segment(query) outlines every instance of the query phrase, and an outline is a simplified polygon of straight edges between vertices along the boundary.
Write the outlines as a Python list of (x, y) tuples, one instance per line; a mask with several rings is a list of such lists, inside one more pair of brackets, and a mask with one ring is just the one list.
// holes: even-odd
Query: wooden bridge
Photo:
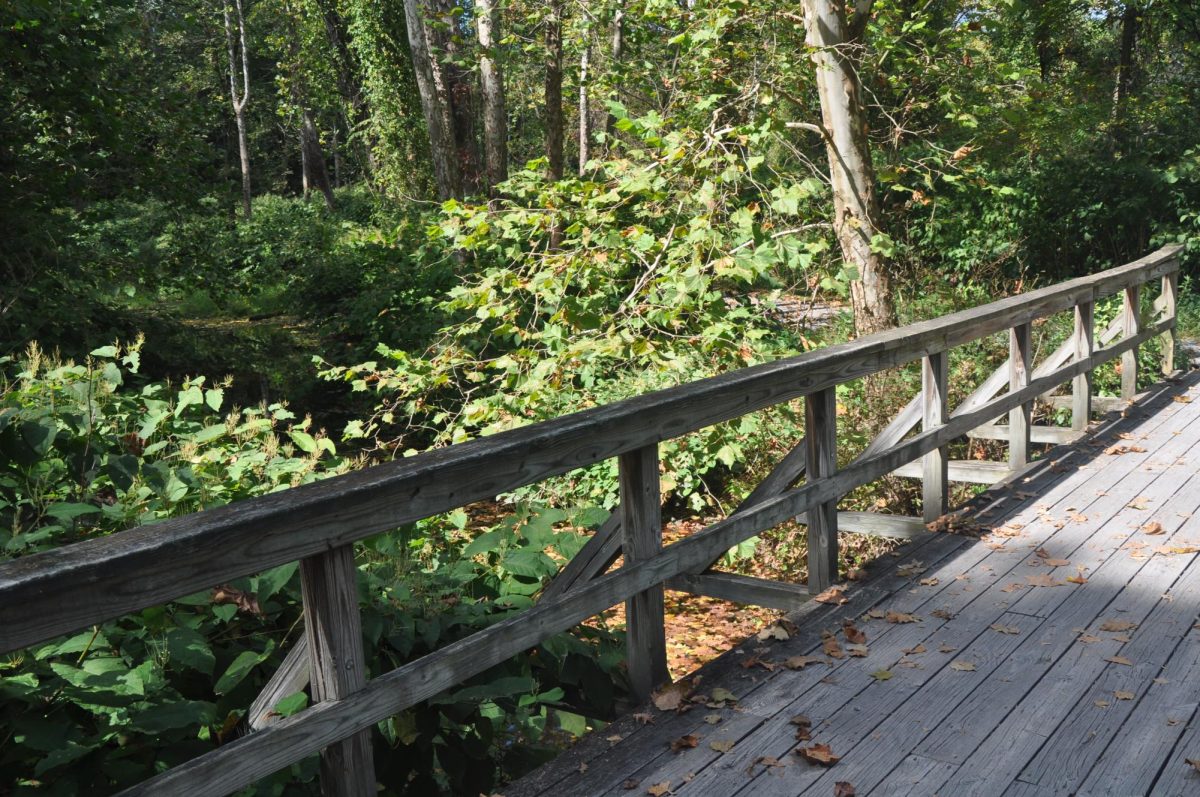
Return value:
[[(320, 482), (0, 565), (0, 651), (9, 651), (297, 559), (301, 561), (307, 635), (249, 714), (254, 732), (128, 790), (132, 794), (226, 794), (319, 751), (326, 794), (374, 795), (371, 726), (625, 600), (629, 627), (628, 669), (636, 692), (655, 700), (504, 791), (508, 796), (542, 794), (1184, 794), (1200, 790), (1200, 775), (1184, 759), (1200, 759), (1195, 713), (1200, 693), (1200, 634), (1191, 631), (1200, 605), (1200, 527), (1191, 515), (1200, 509), (1200, 402), (1190, 400), (1200, 381), (1172, 374), (1178, 247), (1168, 247), (1134, 263), (945, 317)], [(613, 457), (619, 459), (621, 507), (545, 590), (533, 609), (366, 682), (352, 560), (355, 540)], [(662, 548), (657, 442), (800, 397), (805, 401), (807, 434), (735, 513), (697, 533)], [(768, 641), (750, 640), (690, 678), (666, 688), (663, 587), (795, 611)], [(836, 385), (918, 360), (922, 361), (922, 390), (858, 457), (837, 456)], [(808, 524), (809, 583), (787, 584), (716, 572), (711, 564), (732, 545), (797, 516)], [(849, 491), (894, 472), (923, 478), (924, 519), (840, 512), (837, 501)], [(948, 353), (955, 346), (1007, 331), (1010, 360), (951, 411), (947, 403)], [(836, 589), (838, 531), (878, 533), (909, 539), (899, 554), (870, 566), (871, 578)], [(947, 446), (967, 434), (1009, 441), (1006, 463), (950, 462)], [(1074, 315), (1073, 335), (1034, 367), (1031, 325), (1058, 312)], [(1137, 346), (1161, 335), (1165, 382), (1137, 396)], [(273, 724), (262, 720), (274, 700), (310, 680), (314, 706)], [(1093, 400), (1091, 371), (1116, 357), (1121, 361), (1122, 399)], [(1033, 402), (1044, 399), (1071, 408), (1071, 429), (1032, 425)], [(947, 515), (950, 480), (996, 483), (967, 506)], [(1119, 318), (1094, 335), (1093, 307), (1115, 293), (1125, 297)], [(1089, 428), (1093, 409), (1115, 409)], [(1039, 442), (1057, 446), (1032, 459)], [(622, 552), (625, 565), (606, 573)], [(1050, 395), (1067, 383), (1070, 396)]]

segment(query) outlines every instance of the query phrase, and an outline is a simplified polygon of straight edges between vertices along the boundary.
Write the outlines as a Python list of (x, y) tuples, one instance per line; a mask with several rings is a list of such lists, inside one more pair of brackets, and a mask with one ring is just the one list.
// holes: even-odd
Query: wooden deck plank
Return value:
[[(1086, 440), (1053, 449), (1027, 473), (1011, 477), (972, 501), (972, 513), (990, 526), (1024, 524), (1021, 537), (996, 550), (960, 537), (935, 533), (906, 547), (899, 558), (880, 563), (868, 584), (850, 584), (849, 603), (838, 608), (809, 603), (796, 617), (799, 628), (787, 642), (746, 641), (701, 671), (700, 692), (720, 686), (737, 695), (738, 703), (680, 714), (650, 710), (653, 725), (622, 718), (538, 772), (501, 790), (510, 797), (544, 794), (639, 794), (663, 782), (677, 795), (829, 795), (838, 780), (853, 783), (858, 794), (989, 794), (1037, 797), (1077, 790), (1082, 794), (1145, 794), (1168, 756), (1157, 787), (1166, 795), (1197, 788), (1182, 758), (1200, 758), (1200, 734), (1189, 726), (1200, 698), (1200, 632), (1187, 632), (1200, 604), (1200, 563), (1185, 553), (1136, 561), (1118, 547), (1129, 538), (1200, 540), (1200, 522), (1166, 516), (1200, 511), (1200, 477), (1190, 463), (1200, 459), (1200, 404), (1176, 403), (1171, 397), (1200, 383), (1194, 375), (1179, 386), (1155, 389), (1145, 403), (1114, 414)], [(756, 656), (774, 663), (796, 655), (820, 655), (820, 633), (856, 616), (868, 636), (868, 655), (795, 670), (739, 666)], [(790, 754), (796, 745), (789, 719), (799, 712), (813, 719), (813, 741), (830, 743), (843, 760), (827, 771)], [(1087, 585), (1006, 589), (1010, 583), (1050, 572), (1059, 579), (1075, 573), (1075, 564), (1086, 567)], [(1098, 624), (1119, 608), (1139, 626), (1126, 644), (1098, 631)], [(895, 624), (860, 617), (873, 606), (919, 615), (921, 623)], [(1091, 703), (1104, 691), (1134, 694), (1102, 710)], [(1053, 558), (1070, 559), (1071, 567), (1048, 568), (1033, 551), (1040, 546)], [(687, 734), (697, 735), (698, 746), (673, 753), (668, 742)], [(1168, 533), (1149, 537), (1137, 530), (1153, 514)], [(1076, 628), (1089, 628), (1104, 641), (1087, 645), (1075, 642)], [(916, 559), (925, 562), (925, 571), (904, 577), (898, 569)], [(1122, 655), (1122, 644), (1134, 667), (1103, 662), (1104, 655)], [(1138, 766), (1123, 767), (1112, 751), (1127, 749)], [(1140, 495), (1150, 499), (1150, 513), (1125, 506)], [(970, 660), (975, 671), (950, 670), (950, 662)], [(735, 742), (726, 753), (711, 748), (713, 739)], [(1112, 444), (1131, 447), (1118, 457), (1103, 453)], [(907, 658), (903, 652), (919, 643), (927, 652)], [(780, 761), (781, 766), (754, 765), (763, 755)], [(1017, 635), (997, 632), (991, 625), (1019, 628)], [(892, 673), (886, 681), (872, 676), (882, 668)], [(1173, 600), (1159, 599), (1174, 581)], [(719, 714), (720, 723), (705, 723), (705, 714)], [(1111, 790), (1114, 774), (1124, 790)], [(1167, 683), (1152, 683), (1160, 670)]]

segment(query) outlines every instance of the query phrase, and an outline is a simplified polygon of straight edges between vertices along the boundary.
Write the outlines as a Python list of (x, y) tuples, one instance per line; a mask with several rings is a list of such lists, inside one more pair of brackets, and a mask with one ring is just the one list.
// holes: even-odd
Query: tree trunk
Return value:
[[(248, 57), (246, 42), (245, 26), (241, 0), (233, 0), (236, 11), (237, 34), (235, 38), (228, 0), (223, 1), (223, 15), (226, 38), (229, 70), (231, 103), (233, 108), (237, 130), (242, 183), (242, 197), (243, 213), (246, 218), (250, 218), (252, 213), (251, 202), (251, 182), (249, 149), (246, 128), (245, 111), (250, 91)], [(237, 83), (237, 66), (239, 45), (242, 77), (242, 90), (239, 98)]]
[(563, 9), (562, 0), (550, 0), (546, 21), (545, 40), (545, 153), (547, 160), (547, 178), (552, 181), (562, 180), (564, 157), (563, 153), (564, 121), (562, 102), (562, 23)]
[(404, 0), (406, 24), (417, 86), (428, 135), (435, 182), (439, 200), (462, 196), (459, 173), (454, 155), (453, 131), (444, 77), (440, 64), (432, 59), (429, 47), (427, 29), (422, 11), (418, 6), (418, 0)]
[(1119, 122), (1123, 120), (1128, 99), (1132, 88), (1134, 67), (1134, 55), (1141, 14), (1140, 8), (1132, 2), (1126, 2), (1121, 20), (1121, 36), (1118, 66), (1114, 92), (1113, 119)]
[(335, 206), (335, 201), (317, 129), (311, 111), (305, 107), (302, 111), (301, 140), (305, 155), (303, 161), (307, 167), (306, 184), (311, 184), (321, 191), (328, 209), (333, 210)]
[[(858, 76), (849, 50), (856, 44), (848, 35), (851, 29), (847, 22), (843, 5), (833, 0), (803, 0), (808, 45), (814, 49), (812, 57), (816, 65), (816, 80), (822, 113), (822, 134), (826, 144), (835, 212), (834, 226), (845, 264), (858, 272), (851, 284), (851, 294), (856, 334), (869, 334), (895, 325), (896, 319), (891, 286), (886, 264), (881, 256), (872, 250), (872, 240), (878, 232), (879, 206)], [(855, 20), (854, 30), (861, 29), (861, 17)]]
[[(610, 100), (620, 101), (620, 90), (622, 62), (624, 55), (624, 0), (619, 0), (612, 19), (611, 60), (608, 71), (612, 77), (612, 85), (610, 93)], [(611, 139), (615, 132), (615, 117), (609, 112), (606, 116), (605, 128), (606, 138), (605, 145), (607, 150), (611, 150)]]
[(309, 156), (305, 138), (305, 132), (302, 124), (300, 128), (300, 133), (298, 137), (301, 160), (302, 196), (306, 201), (309, 199), (311, 191), (309, 176)]
[(507, 122), (503, 73), (496, 49), (496, 39), (500, 26), (499, 12), (492, 0), (475, 0), (478, 39), (482, 53), (480, 59), (480, 79), (484, 116), (484, 143), (486, 170), (489, 192), (494, 191), (496, 185), (506, 180), (508, 175), (507, 152)]
[[(363, 90), (360, 66), (347, 44), (347, 34), (344, 22), (336, 6), (336, 0), (318, 0), (327, 38), (331, 46), (338, 90), (349, 110), (346, 120), (349, 131), (347, 136), (358, 160), (369, 178), (376, 170), (373, 148), (364, 134), (370, 123), (370, 110)], [(339, 157), (335, 149), (335, 165)]]
[(579, 146), (578, 173), (581, 178), (585, 175), (587, 163), (590, 157), (591, 130), (590, 125), (589, 90), (589, 73), (591, 46), (591, 31), (590, 26), (585, 33), (585, 40), (580, 58), (579, 81)]

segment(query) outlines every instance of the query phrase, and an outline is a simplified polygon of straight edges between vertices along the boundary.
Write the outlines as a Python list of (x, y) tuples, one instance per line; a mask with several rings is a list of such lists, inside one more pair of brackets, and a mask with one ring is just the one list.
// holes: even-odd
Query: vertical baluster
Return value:
[[(807, 396), (805, 400), (806, 413), (807, 477), (810, 481), (834, 475), (836, 471), (836, 401), (834, 388), (829, 388)], [(838, 548), (837, 531), (837, 498), (811, 508), (808, 513), (807, 541), (808, 585), (810, 593), (820, 593), (837, 581)]]
[[(1009, 411), (1009, 457), (1010, 465), (1014, 470), (1028, 464), (1030, 441), (1033, 400), (1023, 403)], [(1025, 323), (1010, 329), (1010, 392), (1014, 392), (1028, 386), (1030, 378), (1031, 358), (1031, 324)]]
[[(947, 391), (948, 352), (938, 352), (924, 357), (922, 367), (922, 387), (923, 431), (930, 431), (945, 424), (948, 412)], [(926, 454), (923, 460), (923, 515), (926, 522), (931, 522), (948, 512), (948, 466), (947, 447), (943, 446)]]
[(1173, 272), (1162, 277), (1162, 298), (1163, 302), (1162, 315), (1163, 319), (1171, 319), (1173, 323), (1169, 329), (1162, 333), (1161, 337), (1162, 363), (1161, 368), (1163, 376), (1168, 376), (1174, 372), (1175, 348), (1177, 332), (1177, 323), (1176, 310), (1178, 272)]
[[(1078, 304), (1075, 308), (1074, 316), (1073, 347), (1073, 357), (1076, 362), (1087, 359), (1093, 354), (1094, 338), (1094, 304), (1090, 301)], [(1072, 430), (1084, 431), (1090, 423), (1093, 373), (1090, 369), (1073, 377), (1072, 388)]]
[[(300, 568), (306, 632), (309, 655), (311, 687), (314, 702), (338, 700), (362, 688), (366, 681), (353, 545), (344, 545), (301, 561)], [(377, 793), (369, 728), (328, 747), (321, 754), (321, 791), (328, 797), (365, 797)]]
[[(1140, 323), (1139, 310), (1140, 306), (1141, 284), (1126, 287), (1123, 296), (1122, 326), (1123, 338), (1127, 339), (1136, 336), (1140, 331)], [(1121, 398), (1125, 400), (1132, 400), (1137, 394), (1137, 371), (1138, 351), (1139, 347), (1135, 346), (1121, 355)]]
[[(653, 444), (619, 456), (619, 470), (621, 526), (624, 558), (627, 564), (653, 557), (662, 548), (662, 529), (659, 466), (657, 445)], [(634, 694), (641, 700), (647, 699), (655, 687), (669, 680), (666, 658), (664, 598), (664, 587), (660, 583), (626, 600), (627, 644), (627, 665)]]

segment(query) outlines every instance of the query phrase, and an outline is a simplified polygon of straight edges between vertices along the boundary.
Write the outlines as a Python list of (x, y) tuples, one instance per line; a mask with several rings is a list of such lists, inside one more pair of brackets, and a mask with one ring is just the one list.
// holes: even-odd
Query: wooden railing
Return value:
[[(1172, 368), (1179, 247), (1171, 246), (1118, 268), (791, 358), (722, 375), (288, 490), (0, 564), (0, 653), (13, 650), (279, 565), (300, 559), (306, 630), (269, 694), (281, 696), (310, 681), (314, 706), (272, 724), (251, 721), (258, 730), (127, 790), (131, 794), (227, 794), (320, 750), (322, 787), (326, 794), (375, 794), (370, 727), (626, 600), (629, 677), (639, 697), (666, 679), (662, 589), (669, 588), (791, 609), (837, 580), (838, 529), (910, 537), (926, 533), (922, 520), (837, 511), (845, 493), (893, 472), (922, 477), (926, 522), (946, 512), (950, 479), (991, 480), (1027, 464), (1031, 441), (1057, 442), (1071, 430), (1031, 426), (1033, 401), (1071, 381), (1074, 433), (1083, 433), (1092, 407), (1091, 371), (1120, 356), (1123, 399), (1135, 398), (1138, 345), (1162, 335), (1164, 372)], [(354, 541), (616, 456), (620, 468), (620, 507), (548, 587), (533, 608), (367, 682), (365, 676), (353, 548)], [(802, 396), (806, 404), (806, 435), (731, 516), (664, 548), (662, 544), (657, 443)], [(922, 359), (922, 390), (856, 459), (838, 469), (835, 386)], [(808, 523), (809, 581), (803, 586), (712, 572), (712, 563), (737, 543), (794, 517)], [(948, 351), (954, 347), (1008, 329), (1011, 358), (951, 412), (947, 403)], [(1075, 312), (1074, 335), (1034, 370), (1031, 352), (1032, 322), (1059, 312)], [(1009, 463), (950, 463), (947, 444), (971, 433), (1009, 440)], [(1097, 300), (1120, 292), (1125, 296), (1121, 316), (1095, 340), (1092, 311)], [(1147, 319), (1141, 316), (1141, 287), (1161, 279), (1161, 293)], [(623, 551), (623, 567), (604, 573)], [(1007, 426), (993, 423), (1007, 413)]]

